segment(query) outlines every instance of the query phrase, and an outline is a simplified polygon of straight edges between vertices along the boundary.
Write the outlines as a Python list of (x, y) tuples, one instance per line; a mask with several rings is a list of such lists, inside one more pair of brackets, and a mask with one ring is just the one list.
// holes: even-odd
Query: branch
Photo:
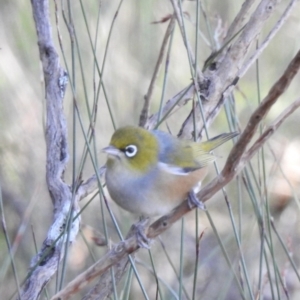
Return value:
[[(113, 275), (114, 277), (112, 281), (112, 272), (107, 271), (103, 273), (99, 277), (98, 281), (94, 287), (84, 296), (82, 300), (87, 300), (106, 299), (113, 293), (114, 287), (118, 285), (130, 265), (129, 261), (127, 256), (125, 256), (117, 262), (113, 267)], [(133, 224), (130, 229), (130, 230), (125, 239), (132, 237), (136, 233), (136, 228)], [(134, 259), (134, 255), (130, 256)], [(87, 281), (93, 280), (92, 279)]]
[(254, 4), (255, 0), (245, 0), (245, 1), (242, 5), (240, 10), (231, 24), (229, 28), (226, 36), (224, 40), (226, 41), (230, 40), (235, 33), (242, 28), (249, 13), (252, 5)]
[[(54, 46), (51, 31), (51, 27), (50, 23), (48, 1), (44, 0), (32, 0), (31, 2), (37, 34), (40, 58), (42, 62), (45, 85), (46, 111), (47, 116), (46, 125), (46, 138), (47, 154), (46, 177), (47, 184), (54, 208), (54, 214), (52, 224), (43, 243), (42, 247), (38, 254), (32, 259), (31, 268), (21, 293), (21, 300), (29, 300), (37, 299), (47, 283), (56, 272), (60, 261), (64, 256), (64, 248), (66, 240), (62, 234), (62, 230), (67, 227), (66, 224), (72, 208), (76, 212), (80, 210), (76, 201), (72, 204), (72, 193), (69, 187), (63, 180), (63, 174), (69, 158), (67, 140), (67, 128), (63, 110), (63, 100), (67, 82), (67, 75), (59, 63), (59, 58)], [(72, 225), (69, 237), (70, 244), (75, 240), (79, 227), (80, 218), (77, 218)]]
[[(267, 129), (260, 139), (258, 139), (247, 153), (246, 148), (249, 144), (259, 124), (279, 97), (287, 88), (297, 73), (300, 67), (300, 51), (299, 51), (279, 80), (274, 84), (269, 93), (251, 116), (244, 131), (231, 151), (224, 167), (220, 174), (200, 191), (197, 195), (198, 199), (205, 203), (208, 200), (236, 176), (249, 161), (253, 156), (279, 127), (288, 116), (300, 106), (300, 99), (296, 101), (283, 112), (270, 127), (274, 130)], [(68, 299), (75, 293), (83, 288), (95, 278), (103, 274), (111, 267), (138, 249), (138, 244), (135, 236), (117, 244), (109, 251), (96, 263), (87, 270), (78, 276), (65, 287), (66, 288), (57, 294), (50, 300), (63, 300)], [(169, 228), (184, 215), (193, 209), (189, 205), (186, 200), (170, 213), (162, 217), (156, 221), (148, 228), (147, 235), (148, 239), (153, 239)]]
[[(232, 86), (234, 87), (238, 80), (238, 73), (242, 66), (249, 48), (252, 43), (256, 38), (273, 12), (277, 2), (276, 0), (262, 0), (252, 14), (249, 20), (241, 34), (228, 50), (225, 55), (221, 55), (211, 67), (206, 69), (204, 76), (209, 84), (206, 89), (200, 89), (200, 90), (204, 119), (203, 121), (199, 105), (196, 105), (196, 112), (192, 109), (188, 117), (185, 121), (180, 131), (180, 135), (181, 135), (188, 139), (193, 139), (192, 133), (195, 131), (194, 122), (196, 125), (196, 130), (201, 137), (205, 129), (204, 120), (211, 122), (226, 99), (223, 94), (228, 88)], [(242, 15), (246, 15), (244, 11)], [(250, 8), (251, 3), (248, 3)]]
[[(197, 194), (198, 198), (204, 201), (210, 198), (219, 190), (234, 178), (241, 170), (254, 154), (254, 150), (251, 155), (243, 156), (260, 122), (266, 115), (277, 100), (285, 91), (299, 70), (300, 66), (300, 49), (287, 68), (284, 73), (280, 78), (273, 86), (267, 95), (256, 110), (254, 111), (249, 120), (245, 129), (241, 135), (238, 141), (233, 148), (230, 153), (226, 163), (220, 175), (212, 181), (203, 189)], [(262, 141), (255, 150), (256, 151), (263, 145)], [(264, 141), (265, 142), (272, 134), (269, 134)], [(277, 129), (281, 124), (279, 122)]]

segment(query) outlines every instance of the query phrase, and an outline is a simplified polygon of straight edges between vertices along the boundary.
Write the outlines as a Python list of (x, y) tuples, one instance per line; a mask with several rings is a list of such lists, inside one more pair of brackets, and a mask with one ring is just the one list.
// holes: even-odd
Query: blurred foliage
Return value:
[[(0, 180), (8, 231), (11, 242), (16, 241), (18, 230), (23, 225), (15, 257), (18, 274), (21, 281), (25, 278), (30, 259), (36, 252), (33, 236), (34, 234), (39, 249), (52, 218), (52, 206), (45, 182), (45, 178), (44, 89), (32, 12), (28, 1), (2, 1), (0, 14)], [(103, 74), (103, 80), (116, 125), (137, 124), (141, 110), (167, 24), (151, 24), (173, 12), (169, 1), (141, 1), (125, 0), (116, 18), (110, 41)], [(299, 136), (300, 120), (296, 112), (284, 124), (264, 149), (264, 162), (266, 169), (267, 194), (277, 230), (299, 265), (300, 257), (297, 251), (300, 245), (299, 203), (294, 200), (299, 196), (300, 167)], [(73, 139), (76, 138), (76, 172), (84, 149), (84, 138), (77, 121), (77, 133), (73, 137), (73, 98), (70, 85), (73, 84), (80, 113), (86, 132), (90, 126), (86, 101), (93, 103), (99, 78), (96, 71), (80, 1), (73, 1), (72, 9), (78, 47), (75, 52), (75, 82), (72, 75), (71, 43), (61, 10), (68, 6), (65, 2), (59, 3), (58, 26), (63, 44), (60, 61), (65, 62), (70, 75), (70, 84), (64, 101), (66, 117), (69, 126), (70, 166), (66, 172), (66, 181), (70, 183), (72, 179)], [(285, 68), (300, 46), (299, 3), (292, 15), (259, 59), (259, 94), (255, 65), (239, 82), (238, 87), (234, 93), (236, 109), (241, 128), (245, 126), (250, 115)], [(239, 294), (215, 236), (204, 213), (200, 211), (199, 232), (205, 230), (200, 246), (198, 299), (240, 299)], [(258, 238), (257, 222), (248, 192), (243, 185), (243, 176), (228, 186), (229, 200), (242, 232), (242, 247), (252, 284), (257, 286), (260, 242)], [(97, 31), (97, 18), (100, 11), (96, 56), (101, 67), (112, 22), (118, 5), (118, 1), (84, 1), (83, 5), (93, 42)], [(172, 47), (168, 82), (165, 95), (165, 101), (174, 95), (191, 82), (191, 77), (185, 48), (177, 27)], [(234, 266), (238, 271), (239, 258), (225, 201), (220, 193), (208, 202), (207, 206)], [(91, 250), (97, 259), (107, 249), (93, 245), (91, 238), (87, 238), (91, 248), (87, 248), (80, 236), (77, 243), (71, 249), (66, 282), (92, 263)], [(216, 29), (219, 21), (225, 29), (229, 26), (243, 1), (214, 1), (203, 1), (212, 32)], [(190, 213), (186, 218), (184, 244), (184, 286), (190, 295), (193, 285), (195, 242), (195, 213)], [(178, 280), (161, 248), (160, 241), (155, 241), (151, 247), (158, 276), (165, 282), (164, 299), (173, 299), (170, 290), (178, 291)], [(95, 130), (98, 150), (107, 144), (114, 129), (102, 91), (101, 91)], [(300, 286), (278, 241), (273, 235), (279, 271), (284, 274), (291, 299), (300, 299)], [(0, 238), (0, 275), (8, 268), (4, 278), (0, 284), (2, 299), (8, 299), (16, 289), (13, 274), (8, 264), (7, 248), (1, 231)], [(179, 222), (160, 237), (178, 271), (179, 259), (181, 222)], [(149, 256), (147, 251), (140, 251), (137, 256), (138, 269), (151, 299), (155, 298), (156, 282), (149, 268)], [(299, 73), (291, 86), (274, 107), (265, 122), (272, 120), (290, 103), (299, 96)], [(97, 197), (83, 213), (83, 221), (101, 232), (102, 226), (99, 201)], [(255, 194), (257, 201), (262, 201), (262, 162), (258, 157), (252, 160), (253, 174), (249, 170), (251, 180), (258, 184)], [(195, 1), (186, 1), (183, 8), (187, 14), (186, 27), (190, 40), (194, 43), (195, 23)], [(173, 134), (177, 133), (191, 108), (191, 103), (169, 118), (168, 125)], [(135, 218), (109, 202), (125, 234)], [(228, 130), (226, 117), (223, 110), (209, 129), (211, 137)], [(162, 69), (155, 87), (151, 111), (156, 112), (159, 106), (164, 73)], [(283, 11), (287, 1), (282, 1), (259, 38), (263, 39)], [(210, 54), (212, 49), (201, 39), (198, 62), (201, 67)], [(50, 10), (57, 50), (59, 47), (54, 1), (50, 1)], [(219, 166), (223, 164), (231, 147), (230, 142), (217, 151)], [(140, 288), (134, 278), (131, 299), (142, 299)], [(204, 18), (200, 18), (200, 29), (208, 41), (215, 43), (208, 33)], [(83, 180), (94, 173), (93, 168), (89, 158), (84, 167)], [(112, 224), (108, 221), (109, 234), (112, 241), (117, 242), (118, 238)], [(271, 299), (267, 279), (264, 283), (264, 299)], [(99, 153), (99, 166), (104, 163), (105, 157)], [(54, 279), (50, 285), (51, 295), (55, 284)], [(215, 176), (212, 169), (207, 181)], [(79, 56), (84, 67), (81, 74)], [(88, 236), (88, 228), (82, 231)], [(166, 124), (161, 128), (167, 130)]]

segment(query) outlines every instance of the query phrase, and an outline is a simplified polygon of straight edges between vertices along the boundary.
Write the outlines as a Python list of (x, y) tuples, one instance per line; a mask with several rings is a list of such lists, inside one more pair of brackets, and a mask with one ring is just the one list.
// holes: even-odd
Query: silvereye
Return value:
[[(206, 166), (215, 160), (215, 156), (210, 153), (210, 151), (237, 135), (237, 133), (229, 133), (220, 135), (205, 142), (200, 143), (178, 139), (167, 133), (158, 130), (148, 131), (140, 127), (126, 126), (115, 131), (110, 141), (110, 145), (102, 150), (108, 154), (106, 166), (107, 168), (105, 177), (108, 191), (112, 199), (119, 205), (126, 210), (144, 217), (150, 217), (164, 215), (180, 204), (183, 200), (187, 199), (191, 192), (205, 176), (207, 172)], [(198, 200), (195, 201), (196, 197), (190, 197), (194, 204), (201, 206)]]

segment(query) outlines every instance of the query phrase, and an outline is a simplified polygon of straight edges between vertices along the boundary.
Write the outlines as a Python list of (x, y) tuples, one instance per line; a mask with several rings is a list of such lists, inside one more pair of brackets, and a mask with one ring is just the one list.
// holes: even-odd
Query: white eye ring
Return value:
[(133, 145), (129, 145), (125, 148), (125, 152), (124, 150), (126, 156), (130, 158), (135, 156), (136, 155), (138, 150), (137, 146)]

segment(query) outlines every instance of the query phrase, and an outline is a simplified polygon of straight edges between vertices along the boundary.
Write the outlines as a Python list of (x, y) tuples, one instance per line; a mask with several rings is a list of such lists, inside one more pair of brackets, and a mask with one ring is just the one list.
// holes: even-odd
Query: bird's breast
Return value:
[(138, 215), (149, 216), (158, 216), (163, 215), (169, 212), (187, 198), (188, 192), (194, 188), (198, 183), (205, 176), (206, 172), (205, 168), (191, 172), (186, 175), (179, 175), (171, 174), (158, 168), (154, 168), (145, 174), (142, 175), (137, 173), (124, 171), (124, 168), (120, 168), (116, 167), (107, 169), (106, 176), (106, 181), (108, 190), (111, 197), (116, 203), (126, 210)]

